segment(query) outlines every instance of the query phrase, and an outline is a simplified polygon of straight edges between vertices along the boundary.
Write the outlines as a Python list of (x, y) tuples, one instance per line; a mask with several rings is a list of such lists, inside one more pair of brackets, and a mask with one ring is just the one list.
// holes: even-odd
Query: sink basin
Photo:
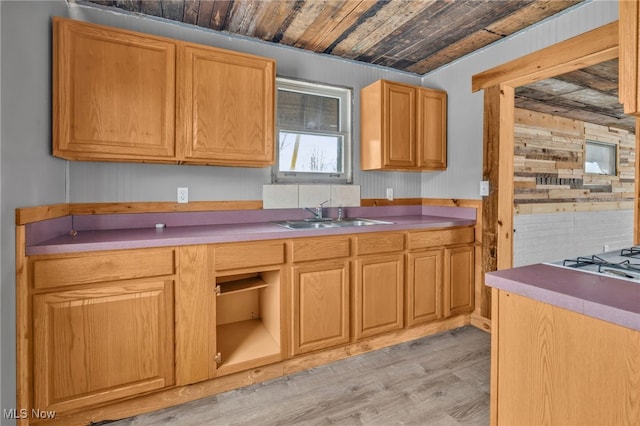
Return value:
[(372, 225), (376, 225), (393, 224), (393, 222), (369, 219), (357, 218), (346, 218), (341, 220), (333, 219), (311, 219), (295, 220), (279, 221), (274, 223), (289, 229), (321, 229), (345, 227), (356, 227)]

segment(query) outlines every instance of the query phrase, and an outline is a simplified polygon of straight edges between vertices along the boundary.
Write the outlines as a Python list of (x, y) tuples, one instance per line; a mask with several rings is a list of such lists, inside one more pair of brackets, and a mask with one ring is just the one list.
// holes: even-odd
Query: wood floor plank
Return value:
[(453, 330), (360, 355), (265, 382), (151, 413), (109, 423), (109, 426), (130, 426), (173, 425), (188, 426), (215, 425), (328, 425), (411, 425), (464, 426), (488, 425), (489, 416), (490, 335), (472, 326), (467, 326)]

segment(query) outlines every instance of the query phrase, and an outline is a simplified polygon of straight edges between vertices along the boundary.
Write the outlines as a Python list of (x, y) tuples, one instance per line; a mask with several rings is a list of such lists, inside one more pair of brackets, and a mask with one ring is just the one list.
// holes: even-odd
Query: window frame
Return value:
[[(285, 77), (276, 77), (276, 94), (275, 161), (272, 167), (271, 178), (272, 183), (296, 183), (300, 184), (311, 183), (338, 184), (351, 184), (353, 180), (353, 152), (352, 133), (353, 89), (346, 87), (313, 82)], [(289, 172), (280, 171), (280, 131), (285, 131), (293, 133), (339, 136), (342, 138), (342, 152), (344, 169), (342, 173)], [(294, 129), (281, 128), (278, 122), (278, 93), (280, 89), (294, 92), (338, 99), (339, 103), (338, 131), (334, 133), (326, 131), (302, 131)]]
[[(590, 176), (609, 177), (617, 177), (619, 170), (619, 153), (618, 144), (614, 143), (603, 142), (595, 140), (590, 140), (586, 139), (584, 146), (583, 173)], [(613, 164), (614, 169), (612, 173), (595, 173), (587, 171), (587, 150), (589, 145), (596, 146), (605, 147), (613, 150), (613, 155), (612, 155), (614, 159)]]

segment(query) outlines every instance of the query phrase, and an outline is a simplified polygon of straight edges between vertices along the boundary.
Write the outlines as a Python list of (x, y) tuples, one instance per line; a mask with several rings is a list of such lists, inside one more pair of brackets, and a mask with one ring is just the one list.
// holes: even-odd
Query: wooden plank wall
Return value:
[[(631, 209), (635, 191), (635, 135), (625, 130), (588, 123), (522, 109), (515, 109), (514, 143), (514, 204), (516, 213), (537, 213), (561, 211), (567, 211), (567, 204), (574, 206), (568, 210)], [(612, 143), (618, 145), (618, 176), (593, 175), (584, 173), (584, 146), (586, 140)]]

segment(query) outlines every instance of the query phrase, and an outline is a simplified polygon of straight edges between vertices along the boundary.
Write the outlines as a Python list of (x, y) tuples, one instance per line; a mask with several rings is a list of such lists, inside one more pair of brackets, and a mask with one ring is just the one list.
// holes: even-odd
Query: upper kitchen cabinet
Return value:
[(53, 61), (53, 155), (71, 160), (174, 162), (176, 157), (175, 134), (175, 72), (176, 44), (169, 40), (55, 17), (53, 21), (54, 28)]
[(625, 114), (640, 115), (640, 94), (639, 90), (640, 80), (640, 58), (639, 54), (640, 44), (640, 2), (636, 1), (619, 1), (619, 55), (619, 98), (624, 107)]
[(274, 141), (275, 61), (263, 58), (199, 45), (186, 44), (180, 53), (178, 89), (180, 94), (178, 114), (180, 125), (178, 132), (184, 151), (185, 162), (254, 166), (265, 166), (274, 163)]
[(361, 169), (366, 170), (400, 170), (413, 171), (446, 170), (446, 142), (447, 108), (446, 92), (383, 80), (379, 80), (361, 90)]
[(72, 160), (114, 161), (203, 164), (231, 166), (266, 166), (274, 162), (275, 61), (265, 58), (128, 31), (54, 17), (53, 92), (53, 155)]

